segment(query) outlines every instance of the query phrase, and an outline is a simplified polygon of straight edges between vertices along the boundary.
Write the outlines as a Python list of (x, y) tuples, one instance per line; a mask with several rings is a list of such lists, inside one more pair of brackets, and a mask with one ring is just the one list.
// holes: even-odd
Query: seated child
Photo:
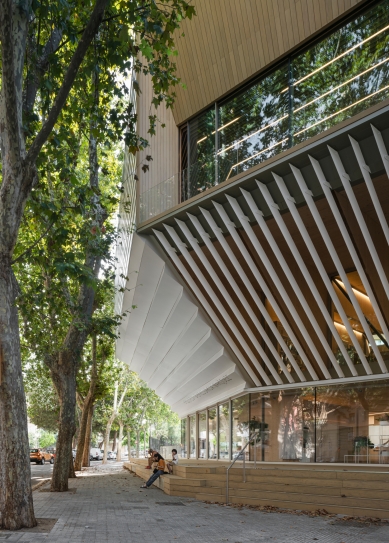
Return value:
[(178, 454), (176, 449), (172, 449), (172, 461), (167, 462), (167, 466), (168, 468), (169, 474), (172, 474), (173, 472), (173, 465), (177, 465), (178, 463)]

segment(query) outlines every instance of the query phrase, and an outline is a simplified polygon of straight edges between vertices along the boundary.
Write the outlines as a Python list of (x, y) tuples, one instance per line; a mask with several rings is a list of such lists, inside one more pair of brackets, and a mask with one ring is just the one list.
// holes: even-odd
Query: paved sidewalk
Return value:
[(107, 466), (92, 467), (82, 473), (76, 480), (72, 480), (70, 486), (76, 492), (62, 493), (52, 493), (39, 490), (34, 492), (36, 518), (58, 519), (49, 533), (19, 532), (0, 532), (0, 542), (15, 543), (106, 543), (140, 543), (148, 540), (157, 543), (173, 543), (177, 541), (188, 543), (217, 543), (221, 542), (236, 543), (306, 543), (314, 541), (321, 543), (389, 543), (389, 522), (370, 523), (346, 520), (336, 517), (314, 517), (286, 513), (257, 511), (246, 508), (234, 508), (197, 502), (192, 499), (168, 496), (155, 487), (144, 491), (139, 488), (143, 481), (115, 463)]

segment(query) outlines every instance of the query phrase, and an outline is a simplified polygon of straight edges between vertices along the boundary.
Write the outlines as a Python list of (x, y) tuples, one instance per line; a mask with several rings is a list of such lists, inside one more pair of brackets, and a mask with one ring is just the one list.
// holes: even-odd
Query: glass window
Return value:
[(388, 380), (381, 383), (360, 384), (336, 386), (318, 387), (316, 391), (316, 419), (316, 454), (317, 462), (385, 463), (389, 463), (389, 407)]
[(242, 452), (243, 448), (246, 446), (249, 436), (249, 394), (243, 396), (232, 401), (232, 452), (233, 458), (238, 458), (238, 460), (243, 460), (243, 453), (245, 456), (246, 460), (249, 460), (249, 448)]
[[(201, 114), (190, 121), (187, 126), (189, 138), (186, 131), (182, 129), (181, 134), (182, 163), (188, 165), (182, 170), (181, 177), (181, 185), (182, 199), (185, 200), (190, 198), (215, 185), (215, 106), (213, 108)], [(188, 136), (189, 142), (189, 148), (186, 147), (185, 140)]]
[(251, 395), (251, 426), (260, 429), (261, 439), (257, 448), (257, 460), (276, 462), (278, 461), (315, 462), (315, 443), (314, 439), (315, 431), (315, 392), (313, 387), (305, 389), (277, 391), (266, 394), (260, 393)]
[(229, 459), (230, 451), (229, 452), (230, 432), (230, 422), (229, 403), (227, 402), (218, 407), (219, 415), (219, 459)]
[(198, 434), (198, 458), (206, 458), (207, 444), (206, 446), (207, 441), (206, 437), (207, 427), (207, 423), (206, 410), (198, 414), (198, 425), (199, 429)]
[(189, 121), (182, 133), (181, 147), (182, 161), (182, 183), (181, 198), (185, 200), (311, 137), (385, 99), (389, 96), (389, 0), (383, 0), (354, 19), (304, 51), (297, 54), (265, 76), (248, 87), (217, 105), (217, 115), (213, 107)]
[(389, 57), (389, 35), (387, 27), (389, 23), (389, 2), (385, 0), (341, 28), (293, 59), (293, 88), (292, 86), (294, 144), (306, 139), (348, 118), (382, 100), (388, 96)]
[(288, 66), (284, 65), (220, 106), (218, 112), (218, 169), (219, 181), (221, 182), (261, 162), (288, 147), (288, 137), (289, 119), (288, 106), (289, 102), (288, 93)]
[(190, 445), (190, 458), (196, 458), (196, 415), (192, 415), (189, 417)]
[(183, 418), (185, 419), (181, 419), (181, 457), (186, 459), (187, 455), (187, 440), (186, 442), (187, 434), (187, 418)]
[(217, 411), (216, 407), (208, 410), (208, 459), (217, 459)]

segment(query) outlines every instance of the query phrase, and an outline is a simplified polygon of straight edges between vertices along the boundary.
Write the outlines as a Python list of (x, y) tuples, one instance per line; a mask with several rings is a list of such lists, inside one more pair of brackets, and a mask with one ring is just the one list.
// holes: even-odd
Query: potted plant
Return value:
[(374, 445), (370, 440), (368, 436), (358, 436), (354, 438), (354, 446), (355, 454), (360, 455), (366, 455), (368, 454), (367, 449), (371, 449), (374, 448)]
[(389, 414), (387, 413), (386, 413), (378, 418), (379, 422), (379, 425), (384, 426), (385, 426), (389, 425)]

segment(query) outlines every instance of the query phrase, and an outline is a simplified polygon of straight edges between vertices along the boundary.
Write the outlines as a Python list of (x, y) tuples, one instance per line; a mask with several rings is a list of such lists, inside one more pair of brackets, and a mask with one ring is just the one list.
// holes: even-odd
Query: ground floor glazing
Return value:
[(234, 458), (267, 462), (366, 463), (389, 464), (389, 379), (369, 382), (278, 390), (247, 393), (183, 418), (181, 422), (181, 457), (188, 458), (229, 460)]

